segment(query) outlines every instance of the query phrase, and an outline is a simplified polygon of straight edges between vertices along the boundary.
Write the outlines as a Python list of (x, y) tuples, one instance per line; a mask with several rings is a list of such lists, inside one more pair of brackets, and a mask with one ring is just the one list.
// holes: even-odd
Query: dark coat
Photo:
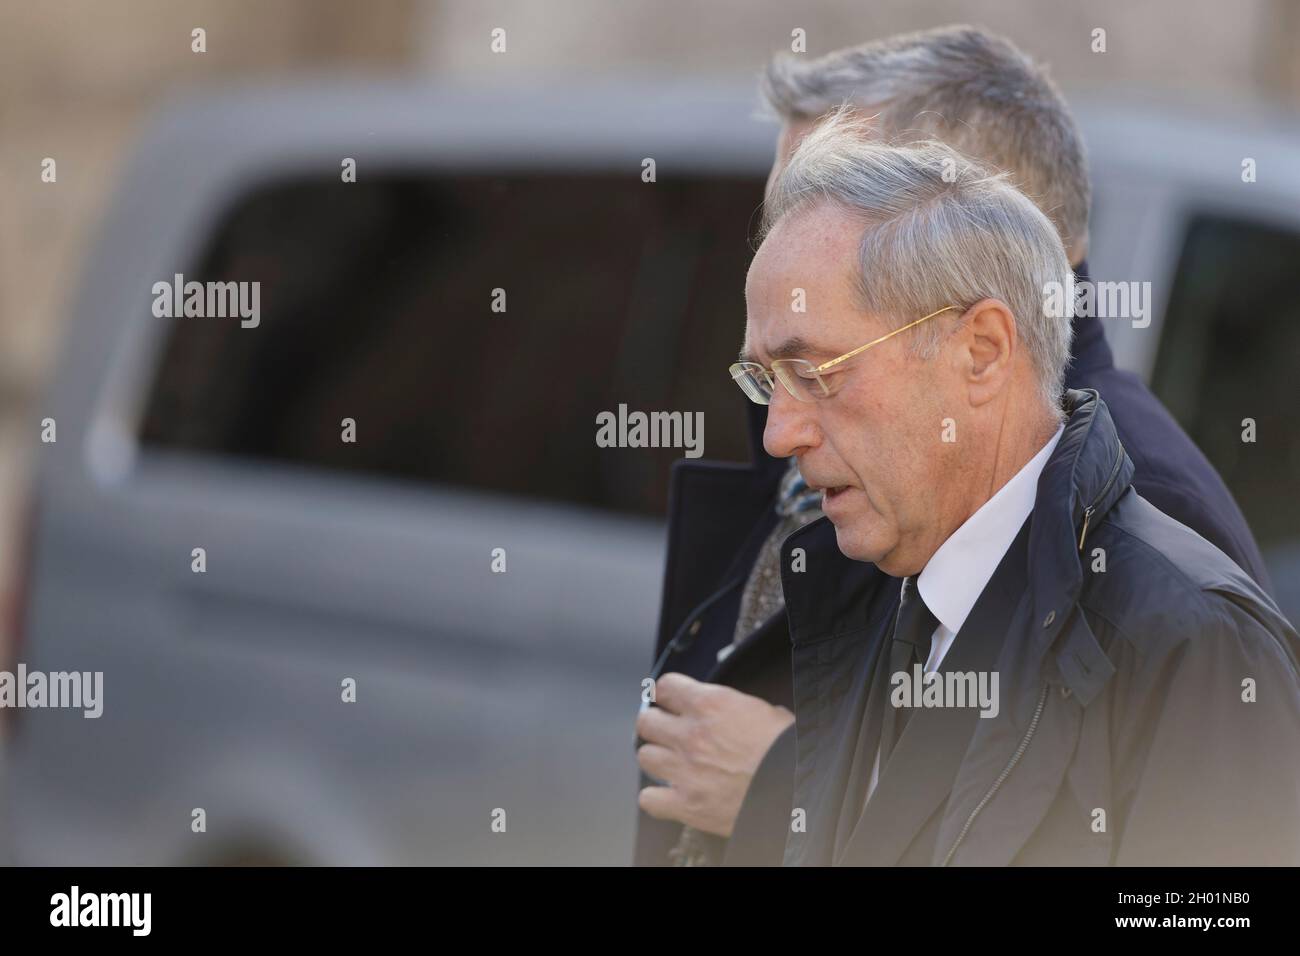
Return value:
[[(761, 446), (766, 409), (750, 404), (757, 413), (749, 416), (754, 464), (740, 465), (680, 460), (674, 464), (669, 496), (668, 549), (653, 676), (672, 671), (731, 686), (793, 710), (789, 638), (784, 615), (778, 615), (718, 663), (717, 652), (732, 642), (742, 589), (763, 542), (776, 523), (775, 498), (787, 462), (767, 455)], [(657, 820), (639, 810), (634, 863), (652, 866), (669, 865), (668, 852), (676, 845), (683, 827), (672, 821)], [(767, 838), (758, 858), (764, 862), (779, 862), (784, 842), (784, 830)], [(777, 788), (784, 796), (783, 816), (789, 805), (789, 785)], [(792, 757), (783, 770), (787, 779), (793, 764)], [(723, 841), (715, 841), (717, 853), (723, 852)], [(651, 782), (642, 774), (640, 787)]]
[[(974, 708), (917, 709), (904, 730), (863, 813), (866, 784), (880, 736), (868, 700), (882, 686), (876, 671), (896, 613), (899, 583), (872, 566), (843, 557), (827, 518), (792, 534), (783, 547), (783, 579), (792, 638), (797, 750), (793, 805), (806, 813), (806, 831), (790, 834), (784, 860), (790, 864), (1167, 864), (1300, 864), (1300, 639), (1264, 591), (1216, 547), (1152, 506), (1132, 486), (1133, 467), (1104, 404), (1093, 391), (1066, 395), (1069, 422), (1039, 481), (1035, 507), (957, 636), (939, 671), (999, 673), (1000, 713), (984, 720)], [(807, 551), (807, 572), (792, 573), (788, 553), (797, 546)], [(1253, 702), (1244, 701), (1246, 680), (1253, 681)]]
[[(678, 460), (671, 475), (668, 515), (668, 549), (654, 659), (662, 672), (675, 671), (726, 685), (792, 708), (789, 631), (779, 616), (718, 664), (716, 654), (731, 641), (739, 606), (740, 591), (763, 540), (775, 524), (774, 500), (787, 462), (767, 455), (761, 443), (767, 408), (746, 402), (753, 462), (747, 465)], [(1134, 375), (1117, 369), (1098, 319), (1077, 319), (1067, 386), (1095, 388), (1111, 399), (1118, 432), (1136, 466), (1135, 486), (1146, 499), (1215, 543), (1268, 590), (1270, 586), (1259, 551), (1241, 513), (1213, 467), (1154, 396)], [(765, 781), (760, 805), (746, 804), (741, 816), (788, 816), (789, 775), (793, 757), (793, 734), (776, 753), (769, 754), (759, 778)], [(639, 813), (635, 858), (638, 865), (664, 865), (681, 827)], [(771, 860), (770, 848), (784, 845), (783, 830), (776, 845), (754, 837), (743, 861)], [(729, 861), (737, 858), (738, 846), (729, 849)]]
[[(1217, 471), (1138, 376), (1116, 367), (1099, 318), (1079, 318), (1074, 321), (1073, 358), (1066, 377), (1067, 388), (1096, 390), (1108, 404), (1119, 437), (1135, 467), (1134, 483), (1140, 495), (1166, 514), (1199, 533), (1235, 561), (1272, 597), (1273, 585), (1257, 545), (1243, 515)], [(1087, 267), (1080, 267), (1081, 278)]]

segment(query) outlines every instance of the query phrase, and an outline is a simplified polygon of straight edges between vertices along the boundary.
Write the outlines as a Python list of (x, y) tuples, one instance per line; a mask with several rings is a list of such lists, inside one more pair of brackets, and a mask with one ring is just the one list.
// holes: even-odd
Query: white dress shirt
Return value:
[[(1039, 477), (1063, 433), (1063, 424), (1036, 455), (944, 541), (920, 573), (916, 583), (920, 597), (939, 623), (931, 638), (931, 649), (924, 672), (936, 671), (961, 628), (1034, 506)], [(878, 747), (867, 792), (868, 801), (876, 786), (881, 754)], [(888, 652), (881, 659), (881, 666), (888, 666)]]

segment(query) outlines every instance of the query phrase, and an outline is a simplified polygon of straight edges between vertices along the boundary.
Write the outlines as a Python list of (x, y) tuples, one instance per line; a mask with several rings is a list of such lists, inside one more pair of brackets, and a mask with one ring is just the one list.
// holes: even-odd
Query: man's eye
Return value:
[(820, 380), (823, 387), (825, 395), (831, 395), (836, 393), (845, 380), (845, 377), (840, 373), (844, 370), (836, 366), (835, 368), (820, 373)]

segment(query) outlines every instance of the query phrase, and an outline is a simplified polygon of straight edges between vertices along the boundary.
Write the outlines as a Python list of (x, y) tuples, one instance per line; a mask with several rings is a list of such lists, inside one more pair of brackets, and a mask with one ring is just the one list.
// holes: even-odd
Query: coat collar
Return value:
[(1105, 403), (1094, 390), (1067, 390), (1062, 401), (1069, 418), (1059, 444), (1040, 476), (1029, 542), (1029, 591), (1033, 621), (1038, 625), (1029, 641), (1034, 658), (1044, 655), (1064, 630), (1067, 638), (1058, 655), (1066, 682), (1088, 702), (1109, 675), (1101, 649), (1085, 637), (1087, 629), (1067, 628), (1083, 585), (1088, 533), (1102, 522), (1110, 510), (1131, 487), (1134, 467), (1122, 446)]
[(917, 577), (917, 590), (926, 607), (950, 633), (958, 633), (1033, 509), (1037, 493), (1037, 481), (1063, 433), (1063, 426), (1059, 426), (1043, 447), (942, 543)]

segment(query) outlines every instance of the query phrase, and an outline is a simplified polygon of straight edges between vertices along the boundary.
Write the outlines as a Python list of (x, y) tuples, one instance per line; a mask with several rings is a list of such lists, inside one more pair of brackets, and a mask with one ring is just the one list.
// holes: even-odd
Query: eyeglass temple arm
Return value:
[(925, 321), (946, 311), (957, 310), (956, 306), (948, 306), (931, 313), (853, 350), (837, 358), (833, 359), (814, 368), (813, 371), (819, 373), (853, 357), (868, 349)]

